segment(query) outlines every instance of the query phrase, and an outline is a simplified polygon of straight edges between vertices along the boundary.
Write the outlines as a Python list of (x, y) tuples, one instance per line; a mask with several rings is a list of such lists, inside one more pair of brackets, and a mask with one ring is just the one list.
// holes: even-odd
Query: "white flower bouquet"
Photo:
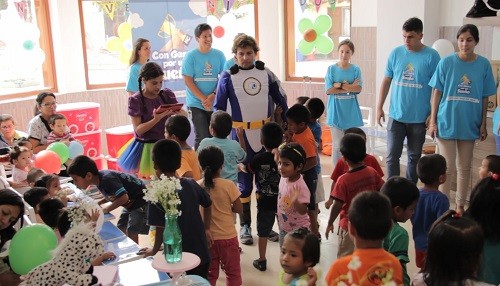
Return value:
[(159, 179), (155, 177), (152, 177), (152, 180), (146, 185), (146, 189), (143, 190), (144, 194), (144, 199), (149, 202), (154, 203), (158, 203), (162, 206), (165, 211), (165, 215), (180, 215), (179, 213), (178, 206), (181, 202), (178, 195), (178, 190), (182, 189), (181, 188), (180, 181), (177, 177), (168, 177), (162, 174)]

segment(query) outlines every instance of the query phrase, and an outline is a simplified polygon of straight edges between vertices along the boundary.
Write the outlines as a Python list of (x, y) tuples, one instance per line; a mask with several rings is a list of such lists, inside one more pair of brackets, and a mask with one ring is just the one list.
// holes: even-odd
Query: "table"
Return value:
[(156, 270), (166, 272), (170, 274), (172, 278), (171, 285), (178, 285), (177, 283), (179, 279), (184, 272), (192, 269), (196, 267), (200, 264), (201, 260), (197, 255), (187, 252), (182, 252), (182, 260), (177, 263), (167, 263), (164, 256), (162, 252), (160, 252), (155, 255), (152, 263), (152, 267)]
[(129, 238), (117, 227), (109, 221), (105, 221), (99, 234), (102, 239), (103, 239), (105, 251), (111, 251), (115, 253), (116, 258), (112, 260), (107, 260), (102, 263), (105, 265), (116, 265), (127, 262), (143, 258), (143, 255), (136, 255), (140, 248), (139, 245)]

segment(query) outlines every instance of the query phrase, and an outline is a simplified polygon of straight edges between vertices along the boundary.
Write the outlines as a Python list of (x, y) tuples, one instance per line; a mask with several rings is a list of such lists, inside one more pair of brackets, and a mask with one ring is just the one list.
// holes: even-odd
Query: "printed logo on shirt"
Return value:
[(413, 65), (410, 62), (406, 67), (406, 68), (403, 72), (402, 80), (413, 81), (415, 80), (414, 75), (415, 73)]
[(472, 82), (471, 81), (465, 73), (461, 78), (461, 82), (458, 85), (457, 90), (457, 94), (470, 94)]
[(243, 87), (245, 92), (249, 95), (254, 96), (260, 92), (262, 87), (261, 82), (257, 79), (253, 77), (248, 77), (243, 83)]
[(212, 76), (213, 74), (213, 69), (211, 64), (207, 61), (206, 63), (205, 61), (205, 66), (203, 74), (205, 76)]

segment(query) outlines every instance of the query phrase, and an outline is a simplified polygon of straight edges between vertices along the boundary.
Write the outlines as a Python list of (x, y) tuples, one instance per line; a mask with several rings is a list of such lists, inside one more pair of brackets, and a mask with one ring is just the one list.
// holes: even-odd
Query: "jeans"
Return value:
[(193, 107), (190, 108), (195, 135), (195, 150), (197, 150), (200, 143), (204, 138), (211, 137), (209, 130), (210, 123), (210, 119), (213, 112), (212, 111), (208, 111)]
[(421, 156), (423, 144), (424, 144), (426, 131), (425, 123), (404, 123), (397, 121), (392, 118), (389, 118), (387, 126), (387, 155), (386, 159), (387, 171), (387, 179), (394, 176), (400, 176), (400, 158), (402, 153), (405, 137), (407, 141), (407, 147), (408, 161), (406, 174), (406, 178), (417, 184), (418, 178), (416, 171), (417, 163)]

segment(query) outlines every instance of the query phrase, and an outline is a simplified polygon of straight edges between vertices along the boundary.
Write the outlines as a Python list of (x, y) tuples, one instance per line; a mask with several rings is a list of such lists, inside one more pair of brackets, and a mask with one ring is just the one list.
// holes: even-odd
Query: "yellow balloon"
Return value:
[(129, 51), (127, 51), (123, 49), (120, 51), (119, 58), (119, 59), (121, 63), (128, 64), (131, 56), (131, 52)]
[(106, 49), (109, 51), (117, 51), (121, 48), (122, 44), (122, 40), (120, 38), (113, 36), (108, 38), (105, 44)]
[(127, 22), (123, 22), (125, 23), (121, 23), (118, 28), (118, 36), (123, 40), (129, 39), (132, 38), (131, 27), (131, 25)]

